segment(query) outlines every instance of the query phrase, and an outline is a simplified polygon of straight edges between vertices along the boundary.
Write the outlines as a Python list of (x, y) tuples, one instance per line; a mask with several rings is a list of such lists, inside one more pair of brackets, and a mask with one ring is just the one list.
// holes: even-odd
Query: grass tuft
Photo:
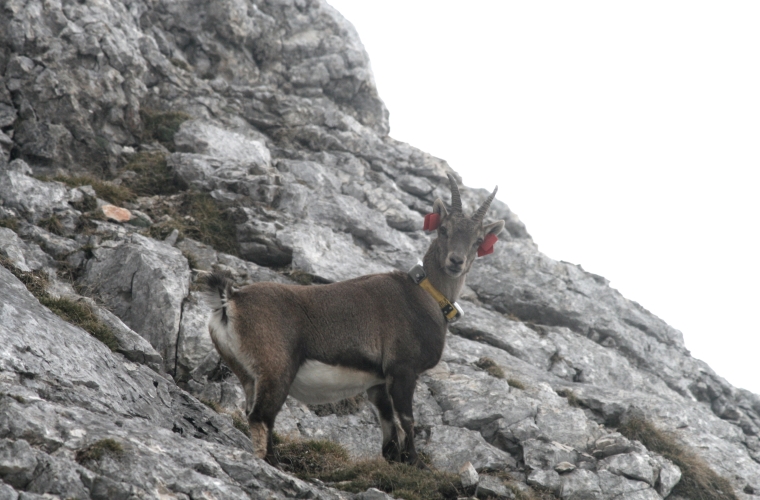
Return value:
[(250, 432), (250, 428), (245, 418), (239, 410), (237, 410), (231, 414), (233, 422), (234, 427), (250, 438), (251, 436)]
[(50, 217), (40, 220), (37, 225), (42, 228), (53, 234), (63, 236), (65, 232), (65, 229), (59, 218), (52, 214)]
[(558, 394), (558, 395), (567, 399), (569, 405), (573, 407), (582, 407), (581, 400), (576, 396), (574, 392), (568, 389), (562, 389), (555, 392)]
[(171, 151), (175, 149), (173, 138), (183, 122), (191, 118), (187, 113), (176, 111), (163, 111), (147, 108), (140, 109), (140, 115), (143, 125), (143, 129), (142, 140), (147, 142), (152, 141), (157, 141)]
[(629, 439), (639, 441), (648, 449), (657, 453), (670, 460), (681, 469), (682, 477), (680, 481), (672, 491), (672, 495), (695, 500), (737, 500), (736, 495), (729, 481), (715, 473), (705, 462), (692, 451), (680, 444), (674, 436), (655, 427), (652, 423), (640, 418), (631, 418), (618, 427), (618, 431)]
[(507, 381), (509, 386), (517, 389), (524, 390), (526, 387), (524, 383), (518, 379), (513, 378), (509, 378)]
[(133, 171), (137, 174), (131, 178), (124, 179), (123, 184), (137, 196), (171, 195), (182, 191), (185, 187), (167, 165), (166, 156), (161, 152), (144, 151), (134, 155), (123, 169)]
[(223, 413), (224, 411), (223, 407), (218, 403), (210, 400), (201, 399), (200, 402), (210, 408), (217, 413)]
[(208, 400), (202, 399), (199, 401), (207, 406), (217, 413), (222, 414), (228, 414), (232, 419), (234, 427), (249, 437), (251, 436), (249, 426), (241, 411), (237, 410), (231, 412), (227, 410), (219, 403)]
[(92, 309), (88, 304), (81, 302), (72, 300), (66, 297), (54, 298), (48, 294), (39, 298), (40, 302), (56, 314), (66, 321), (80, 327), (104, 344), (112, 351), (116, 351), (119, 347), (117, 339), (111, 329), (100, 320)]
[(41, 303), (64, 320), (82, 328), (114, 352), (118, 347), (118, 342), (114, 334), (108, 326), (100, 320), (88, 304), (64, 297), (56, 298), (47, 293), (48, 277), (40, 271), (24, 272), (15, 267), (8, 259), (0, 256), (0, 264), (14, 274)]
[(276, 448), (276, 453), (283, 469), (307, 480), (318, 479), (344, 491), (359, 493), (371, 488), (376, 488), (398, 498), (409, 500), (438, 500), (451, 499), (466, 495), (457, 474), (435, 471), (425, 471), (403, 464), (391, 464), (382, 459), (359, 461), (352, 460), (344, 448), (338, 444), (330, 441), (299, 441), (284, 439)]
[[(107, 201), (115, 205), (120, 206), (125, 202), (134, 200), (136, 197), (135, 193), (125, 186), (115, 184), (111, 182), (105, 181), (89, 176), (71, 176), (59, 175), (51, 179), (63, 183), (71, 187), (76, 187), (90, 185), (96, 193), (97, 197)], [(85, 211), (95, 210), (95, 206), (90, 205), (89, 207), (83, 207)]]
[(474, 364), (478, 367), (482, 369), (495, 378), (504, 379), (507, 377), (504, 371), (492, 358), (488, 357), (482, 357)]
[(117, 441), (113, 439), (107, 438), (98, 441), (76, 452), (75, 459), (79, 464), (83, 464), (87, 462), (100, 460), (103, 456), (108, 455), (118, 457), (124, 454), (123, 446)]
[(179, 230), (180, 237), (189, 237), (211, 246), (218, 251), (234, 255), (239, 255), (236, 226), (232, 219), (219, 206), (209, 194), (192, 191), (188, 191), (172, 199), (170, 203), (161, 203), (148, 210), (152, 220), (164, 220), (151, 226), (148, 234), (155, 239), (164, 239), (175, 229)]
[(0, 218), (0, 227), (2, 227), (10, 229), (17, 233), (19, 229), (19, 225), (17, 220), (11, 217), (6, 217), (4, 218)]

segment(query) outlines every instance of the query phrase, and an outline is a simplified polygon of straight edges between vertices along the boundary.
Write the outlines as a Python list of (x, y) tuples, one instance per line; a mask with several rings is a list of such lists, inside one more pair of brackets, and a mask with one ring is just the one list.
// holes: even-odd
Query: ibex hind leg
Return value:
[[(274, 451), (273, 432), (276, 417), (285, 401), (288, 394), (288, 386), (286, 381), (272, 377), (258, 377), (251, 392), (247, 383), (244, 387), (246, 391), (246, 412), (255, 453), (257, 457), (262, 458), (271, 464), (277, 466), (278, 462)], [(255, 401), (251, 405), (249, 401)]]
[(395, 422), (393, 407), (385, 384), (381, 384), (368, 389), (367, 393), (370, 401), (374, 404), (378, 411), (383, 436), (382, 447), (382, 454), (384, 458), (390, 462), (401, 462), (401, 445)]
[(244, 390), (246, 399), (245, 406), (245, 414), (248, 421), (254, 453), (259, 458), (266, 458), (268, 446), (267, 437), (268, 431), (265, 425), (261, 421), (252, 419), (257, 399), (257, 384), (255, 379), (246, 377), (245, 379), (240, 378)]

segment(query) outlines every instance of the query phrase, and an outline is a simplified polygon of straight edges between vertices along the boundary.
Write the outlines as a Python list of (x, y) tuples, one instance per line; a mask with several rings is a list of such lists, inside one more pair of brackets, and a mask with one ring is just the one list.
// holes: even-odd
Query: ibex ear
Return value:
[(484, 226), (485, 235), (492, 234), (496, 236), (504, 229), (505, 225), (505, 220), (500, 220), (495, 222), (488, 224)]
[(433, 209), (433, 213), (437, 213), (440, 217), (442, 219), (446, 218), (448, 214), (448, 213), (444, 205), (444, 204), (440, 198), (437, 198), (434, 202)]
[(425, 216), (424, 221), (424, 225), (423, 229), (426, 231), (431, 231), (436, 230), (439, 226), (441, 220), (447, 216), (447, 212), (443, 203), (440, 198), (435, 200), (433, 208), (433, 212)]
[(493, 253), (493, 246), (498, 240), (497, 236), (503, 229), (505, 225), (505, 221), (501, 220), (487, 225), (484, 228), (485, 233), (483, 242), (478, 249), (477, 255), (480, 257)]

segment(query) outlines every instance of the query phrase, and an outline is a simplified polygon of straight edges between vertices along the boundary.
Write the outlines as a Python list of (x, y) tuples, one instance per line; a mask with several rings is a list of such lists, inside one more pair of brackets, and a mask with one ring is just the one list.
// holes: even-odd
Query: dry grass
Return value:
[(180, 237), (189, 237), (211, 246), (218, 251), (234, 255), (239, 254), (235, 225), (231, 218), (220, 208), (211, 196), (206, 193), (188, 191), (158, 204), (146, 210), (153, 220), (159, 220), (168, 216), (168, 220), (152, 225), (149, 231), (150, 236), (157, 239), (164, 239), (175, 229), (179, 230)]
[(250, 438), (251, 436), (249, 424), (248, 425), (247, 421), (240, 410), (235, 410), (231, 415), (233, 422), (234, 427)]
[(631, 418), (619, 426), (618, 431), (629, 439), (639, 441), (648, 449), (660, 454), (671, 461), (681, 469), (682, 477), (680, 481), (671, 493), (692, 500), (736, 500), (737, 498), (729, 481), (715, 473), (705, 462), (692, 451), (680, 444), (672, 434), (659, 430), (652, 423), (640, 418)]
[(236, 410), (231, 412), (227, 410), (218, 403), (210, 400), (199, 400), (204, 404), (213, 410), (217, 413), (230, 415), (233, 422), (233, 426), (250, 438), (251, 437), (249, 425), (240, 410)]
[(9, 217), (5, 217), (7, 218), (0, 218), (0, 227), (2, 227), (10, 229), (14, 231), (14, 232), (18, 232), (19, 228), (19, 225), (17, 220), (13, 218)]
[[(69, 176), (59, 175), (50, 180), (61, 182), (71, 187), (76, 187), (90, 185), (96, 193), (97, 197), (119, 206), (128, 201), (134, 200), (137, 196), (130, 189), (122, 185), (118, 185), (108, 181), (101, 180), (91, 176)], [(84, 211), (90, 211), (97, 208), (93, 205), (82, 207)]]
[(135, 177), (123, 179), (123, 185), (137, 196), (172, 195), (178, 193), (186, 188), (167, 165), (166, 158), (163, 152), (151, 152), (147, 151), (135, 154), (125, 166), (124, 170), (135, 172)]
[(63, 236), (65, 232), (65, 229), (59, 218), (53, 215), (52, 215), (49, 217), (41, 220), (36, 224), (40, 227), (55, 235)]
[(525, 390), (526, 387), (524, 383), (518, 379), (512, 378), (508, 378), (507, 382), (509, 386), (517, 389), (524, 390)]
[(276, 454), (283, 469), (305, 479), (318, 479), (342, 490), (357, 493), (365, 491), (370, 488), (376, 488), (398, 498), (409, 500), (437, 500), (452, 499), (466, 495), (458, 475), (436, 471), (425, 471), (403, 464), (391, 464), (382, 459), (359, 461), (352, 460), (344, 448), (338, 444), (330, 441), (298, 441), (285, 439), (276, 445)]
[(8, 259), (0, 256), (0, 264), (14, 274), (41, 303), (64, 320), (83, 329), (107, 346), (110, 350), (115, 351), (118, 347), (118, 343), (114, 334), (108, 326), (100, 320), (88, 304), (64, 297), (56, 298), (47, 293), (48, 278), (41, 272), (24, 272), (15, 267)]
[(100, 460), (103, 456), (108, 455), (116, 457), (120, 456), (124, 454), (123, 446), (117, 441), (113, 439), (107, 438), (98, 441), (80, 450), (78, 450), (75, 456), (75, 460), (80, 464), (84, 464), (87, 462)]
[(568, 389), (562, 389), (555, 392), (560, 396), (567, 399), (569, 405), (573, 407), (583, 407), (581, 400), (576, 396), (574, 392)]

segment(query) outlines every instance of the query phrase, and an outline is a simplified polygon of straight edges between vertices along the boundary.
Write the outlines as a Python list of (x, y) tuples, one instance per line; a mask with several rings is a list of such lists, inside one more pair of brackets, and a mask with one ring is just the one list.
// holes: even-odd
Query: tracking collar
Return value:
[(452, 303), (440, 292), (431, 284), (424, 270), (422, 262), (418, 260), (418, 264), (411, 269), (408, 274), (414, 282), (428, 292), (437, 302), (447, 322), (452, 323), (459, 319), (463, 314), (463, 310), (456, 302)]

